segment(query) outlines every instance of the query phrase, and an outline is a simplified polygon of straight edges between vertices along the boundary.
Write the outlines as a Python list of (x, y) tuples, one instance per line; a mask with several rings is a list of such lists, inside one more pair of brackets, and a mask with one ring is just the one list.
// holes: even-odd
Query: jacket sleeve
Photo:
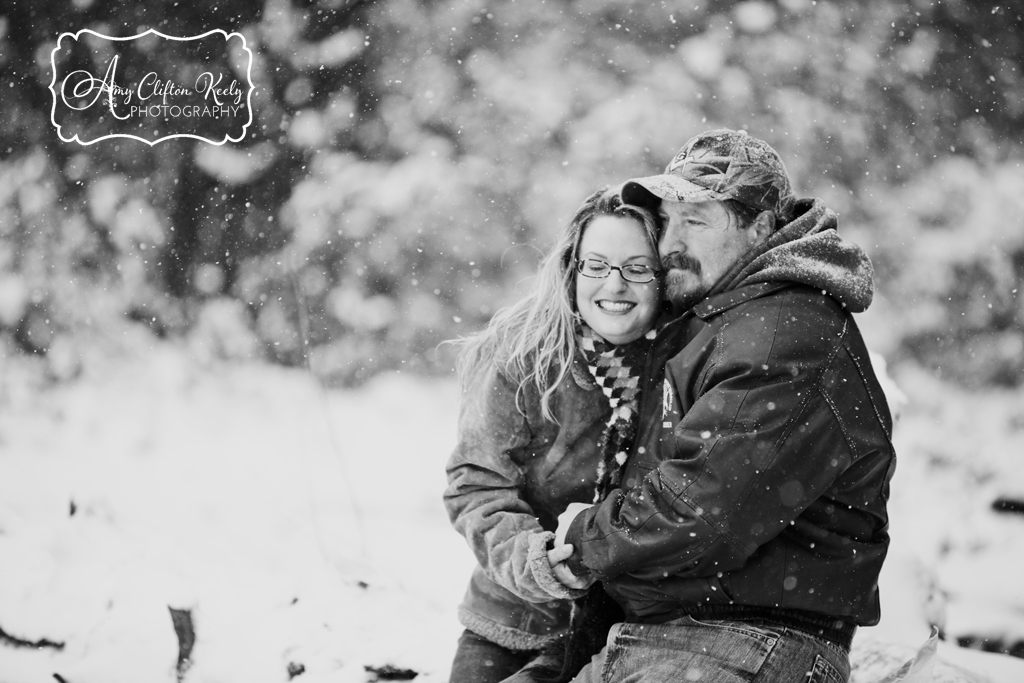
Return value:
[(444, 501), (453, 526), (464, 536), (482, 568), (489, 578), (528, 602), (545, 602), (557, 599), (573, 599), (586, 592), (566, 588), (555, 578), (547, 559), (547, 544), (555, 535), (544, 530), (521, 493), (525, 484), (524, 475), (511, 456), (514, 451), (530, 444), (532, 434), (527, 420), (516, 405), (516, 386), (493, 366), (486, 366), (468, 379), (462, 397), (456, 447), (447, 464), (448, 486), (444, 494)]
[(853, 460), (829, 401), (819, 391), (820, 380), (841, 340), (820, 330), (806, 334), (776, 334), (772, 343), (753, 345), (749, 340), (773, 334), (762, 317), (723, 324), (700, 372), (690, 372), (700, 387), (675, 386), (677, 377), (686, 373), (672, 363), (694, 362), (694, 358), (676, 357), (665, 366), (666, 393), (693, 401), (674, 429), (663, 429), (657, 465), (632, 489), (615, 491), (600, 504), (575, 517), (565, 539), (579, 551), (567, 562), (576, 575), (593, 574), (604, 581), (624, 573), (653, 582), (666, 576), (709, 576), (739, 568), (763, 545), (784, 531), (809, 504), (824, 493)]

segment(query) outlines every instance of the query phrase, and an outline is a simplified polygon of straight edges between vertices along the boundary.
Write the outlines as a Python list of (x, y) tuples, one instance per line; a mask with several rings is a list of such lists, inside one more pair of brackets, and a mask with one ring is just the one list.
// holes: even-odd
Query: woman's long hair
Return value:
[(532, 384), (540, 394), (542, 414), (547, 420), (556, 421), (551, 405), (554, 392), (570, 371), (577, 349), (576, 333), (575, 266), (580, 240), (585, 229), (595, 217), (603, 215), (627, 217), (639, 221), (644, 228), (653, 251), (657, 255), (658, 219), (648, 209), (623, 203), (620, 196), (620, 186), (603, 188), (588, 196), (558, 236), (552, 248), (542, 261), (531, 290), (523, 299), (498, 311), (484, 329), (476, 335), (456, 340), (462, 347), (457, 364), (460, 379), (464, 384), (481, 364), (495, 362), (507, 377), (518, 384), (517, 399), (521, 397), (525, 387)]

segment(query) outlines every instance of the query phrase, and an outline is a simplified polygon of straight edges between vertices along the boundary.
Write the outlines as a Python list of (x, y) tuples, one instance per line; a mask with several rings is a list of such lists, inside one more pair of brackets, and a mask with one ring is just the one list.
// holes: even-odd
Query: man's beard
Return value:
[(690, 309), (704, 298), (710, 289), (703, 281), (701, 264), (698, 260), (688, 255), (679, 253), (673, 253), (662, 259), (662, 268), (667, 271), (665, 279), (665, 295), (677, 311), (684, 311)]

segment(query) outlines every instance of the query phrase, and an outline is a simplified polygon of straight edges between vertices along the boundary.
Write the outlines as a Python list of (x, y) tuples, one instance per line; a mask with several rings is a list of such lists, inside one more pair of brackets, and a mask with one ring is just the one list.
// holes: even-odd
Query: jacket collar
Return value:
[(794, 219), (747, 252), (712, 288), (709, 299), (728, 291), (738, 290), (756, 283), (789, 282), (803, 284), (823, 291), (854, 313), (863, 311), (870, 305), (873, 292), (873, 271), (870, 260), (860, 247), (843, 239), (837, 232), (838, 220), (836, 214), (827, 208), (820, 199), (801, 199), (796, 202)]
[(705, 321), (710, 318), (734, 307), (751, 300), (761, 297), (792, 286), (796, 283), (788, 282), (765, 282), (744, 286), (711, 296), (695, 306), (692, 310), (695, 315)]

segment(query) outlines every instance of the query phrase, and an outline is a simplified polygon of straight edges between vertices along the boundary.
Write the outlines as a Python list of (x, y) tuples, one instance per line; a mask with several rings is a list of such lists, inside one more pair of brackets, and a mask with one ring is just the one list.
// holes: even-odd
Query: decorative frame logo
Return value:
[(61, 140), (87, 146), (111, 138), (131, 138), (152, 146), (168, 139), (191, 138), (218, 145), (242, 140), (253, 121), (251, 100), (255, 87), (251, 80), (252, 54), (242, 34), (215, 29), (193, 37), (173, 37), (152, 29), (129, 37), (108, 36), (84, 28), (76, 33), (62, 33), (50, 55), (53, 75), (49, 88), (53, 97), (51, 120)]

